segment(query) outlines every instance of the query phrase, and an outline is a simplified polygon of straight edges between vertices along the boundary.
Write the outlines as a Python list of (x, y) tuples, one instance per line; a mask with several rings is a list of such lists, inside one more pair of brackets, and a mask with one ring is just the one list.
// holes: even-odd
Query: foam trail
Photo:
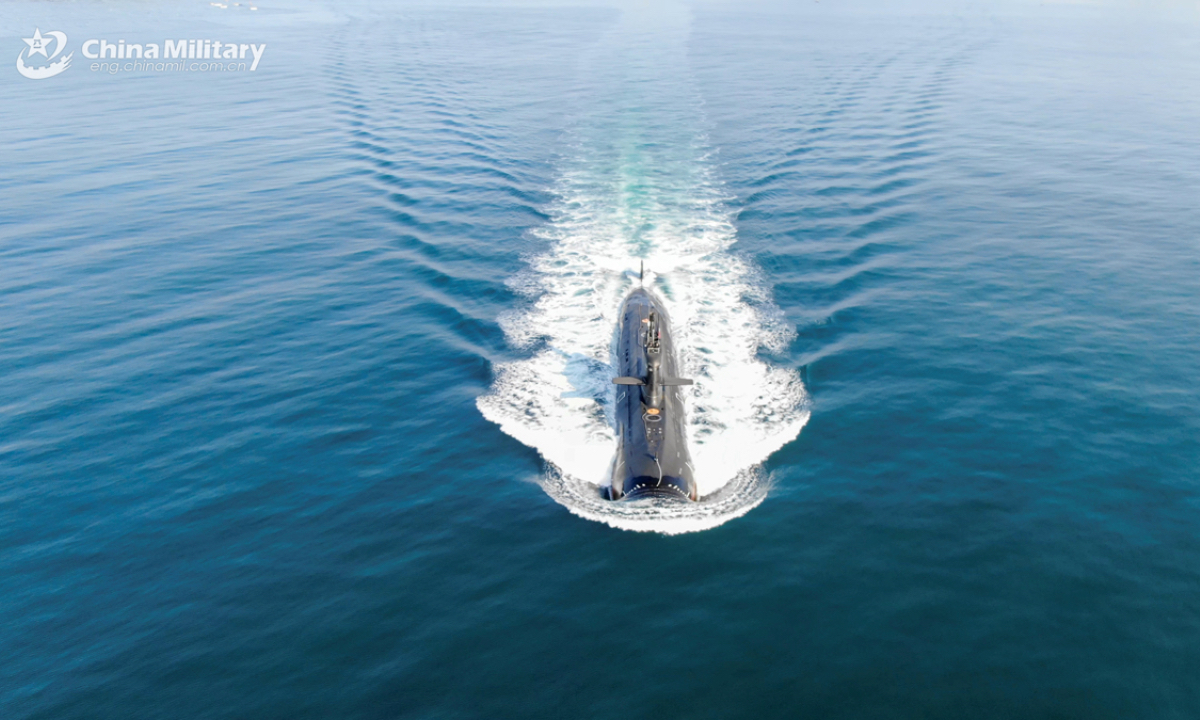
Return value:
[[(535, 351), (530, 359), (498, 365), (494, 386), (476, 402), (482, 413), (508, 434), (539, 451), (549, 466), (542, 487), (573, 513), (622, 528), (671, 533), (708, 529), (747, 512), (763, 500), (768, 486), (758, 465), (798, 434), (809, 417), (804, 387), (794, 370), (770, 366), (757, 356), (760, 349), (781, 350), (791, 333), (748, 263), (729, 251), (737, 238), (730, 211), (712, 173), (710, 153), (698, 119), (703, 115), (694, 94), (667, 91), (687, 84), (668, 81), (624, 105), (603, 93), (603, 72), (591, 73), (601, 79), (597, 93), (617, 122), (578, 129), (575, 155), (562, 174), (550, 212), (551, 222), (537, 232), (550, 247), (510, 284), (533, 300), (531, 305), (501, 319), (511, 344)], [(701, 502), (693, 504), (615, 504), (601, 498), (616, 447), (612, 409), (615, 403), (613, 341), (620, 303), (637, 281), (637, 268), (645, 261), (646, 281), (666, 302), (684, 375), (697, 380), (687, 397), (689, 440)], [(645, 66), (658, 77), (679, 66), (681, 43), (664, 42), (662, 29), (652, 38), (620, 36), (608, 42), (606, 56), (657, 52)], [(629, 25), (645, 29), (644, 18)], [(628, 85), (628, 66), (619, 79)]]

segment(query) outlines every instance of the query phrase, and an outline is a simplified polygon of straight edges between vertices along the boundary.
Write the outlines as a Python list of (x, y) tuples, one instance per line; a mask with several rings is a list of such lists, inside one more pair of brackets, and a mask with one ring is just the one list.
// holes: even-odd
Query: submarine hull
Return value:
[(671, 337), (669, 318), (661, 301), (647, 288), (635, 288), (626, 298), (621, 307), (617, 341), (617, 387), (615, 410), (619, 446), (614, 462), (608, 497), (613, 500), (632, 501), (643, 499), (697, 501), (698, 494), (693, 475), (693, 467), (686, 443), (683, 387), (692, 382), (678, 378), (678, 362)]

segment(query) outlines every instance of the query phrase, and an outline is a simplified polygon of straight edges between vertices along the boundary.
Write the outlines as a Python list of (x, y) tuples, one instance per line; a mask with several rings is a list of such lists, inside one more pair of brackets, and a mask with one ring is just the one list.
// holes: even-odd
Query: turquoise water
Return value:
[[(35, 28), (65, 32), (77, 56), (67, 72), (41, 81), (0, 70), (0, 704), (5, 718), (473, 718), (477, 717), (1190, 718), (1200, 715), (1200, 427), (1197, 353), (1200, 349), (1200, 145), (1200, 14), (1186, 6), (870, 4), (442, 7), (296, 2), (258, 5), (9, 2), (0, 9), (5, 49), (15, 57)], [(620, 513), (598, 499), (609, 454), (608, 323), (642, 260), (670, 306), (696, 384), (690, 430), (706, 501), (676, 514)], [(268, 44), (254, 73), (93, 73), (79, 53), (84, 38), (152, 42), (181, 37)]]

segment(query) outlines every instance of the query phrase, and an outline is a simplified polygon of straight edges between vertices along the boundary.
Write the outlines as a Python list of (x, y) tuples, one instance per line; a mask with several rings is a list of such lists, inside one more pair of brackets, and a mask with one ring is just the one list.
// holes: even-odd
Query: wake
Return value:
[[(497, 365), (494, 386), (476, 401), (481, 413), (506, 433), (538, 451), (548, 464), (540, 483), (549, 495), (574, 514), (621, 528), (672, 534), (712, 528), (746, 513), (765, 499), (768, 485), (760, 463), (797, 436), (809, 417), (805, 390), (795, 370), (771, 366), (758, 357), (759, 350), (782, 351), (792, 334), (750, 265), (728, 250), (737, 239), (730, 212), (702, 163), (690, 163), (682, 177), (627, 181), (581, 170), (563, 176), (550, 212), (551, 222), (536, 233), (551, 243), (547, 252), (532, 259), (529, 270), (509, 281), (513, 288), (533, 300), (527, 308), (500, 318), (510, 344), (535, 351), (529, 359)], [(616, 449), (614, 425), (614, 337), (621, 300), (638, 283), (637, 268), (644, 260), (647, 286), (654, 287), (667, 305), (683, 375), (697, 382), (686, 390), (688, 440), (701, 500), (693, 504), (624, 504), (602, 499)]]

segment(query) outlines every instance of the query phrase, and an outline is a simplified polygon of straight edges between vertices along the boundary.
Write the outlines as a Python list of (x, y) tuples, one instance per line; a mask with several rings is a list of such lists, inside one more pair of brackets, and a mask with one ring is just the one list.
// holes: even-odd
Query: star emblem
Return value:
[(40, 28), (35, 28), (35, 35), (31, 38), (23, 38), (24, 42), (29, 45), (29, 50), (28, 55), (30, 58), (34, 54), (40, 54), (44, 57), (48, 57), (46, 48), (51, 38), (44, 38), (40, 33)]

